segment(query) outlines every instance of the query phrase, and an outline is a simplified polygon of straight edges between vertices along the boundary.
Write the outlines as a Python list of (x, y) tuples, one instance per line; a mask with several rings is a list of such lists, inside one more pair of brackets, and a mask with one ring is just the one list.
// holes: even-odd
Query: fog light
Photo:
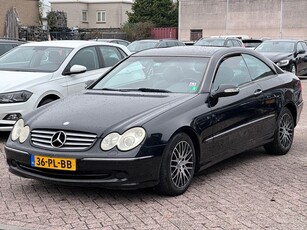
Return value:
[(8, 120), (17, 121), (21, 116), (21, 114), (19, 113), (12, 113), (14, 114), (9, 114), (4, 117), (4, 120)]

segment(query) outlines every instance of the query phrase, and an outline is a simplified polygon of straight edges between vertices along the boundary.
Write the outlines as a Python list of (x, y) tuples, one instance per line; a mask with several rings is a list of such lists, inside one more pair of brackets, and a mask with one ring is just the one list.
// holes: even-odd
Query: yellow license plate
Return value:
[(76, 159), (70, 158), (57, 158), (42, 156), (35, 155), (31, 155), (31, 166), (34, 167), (44, 168), (51, 169), (59, 170), (76, 171)]

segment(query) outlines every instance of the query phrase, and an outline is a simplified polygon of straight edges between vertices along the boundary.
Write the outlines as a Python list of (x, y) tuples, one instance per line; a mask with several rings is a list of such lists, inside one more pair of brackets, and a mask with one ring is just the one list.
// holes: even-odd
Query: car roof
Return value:
[(2, 43), (8, 43), (13, 44), (11, 43), (16, 44), (23, 44), (27, 42), (25, 41), (16, 40), (4, 39), (0, 39), (0, 43), (4, 44)]
[(143, 39), (141, 40), (137, 40), (133, 42), (153, 42), (168, 41), (180, 41), (176, 39)]
[(232, 39), (236, 40), (241, 41), (240, 39), (233, 37), (209, 37), (205, 38), (198, 39), (200, 40), (227, 40)]
[[(100, 43), (102, 44), (114, 46), (118, 46), (117, 44), (102, 42), (93, 41), (77, 40), (57, 40), (55, 41), (46, 41), (36, 42), (32, 42), (22, 45), (23, 46), (48, 46), (59, 47), (74, 48), (93, 45), (96, 45)], [(121, 45), (120, 47), (122, 47)]]
[(221, 50), (226, 50), (230, 48), (222, 47), (214, 47), (188, 46), (174, 46), (176, 47), (171, 47), (160, 49), (149, 49), (135, 53), (131, 56), (186, 56), (205, 57), (209, 57), (213, 56), (213, 54)]
[(88, 46), (93, 46), (101, 44), (102, 45), (112, 46), (121, 48), (127, 55), (130, 55), (131, 53), (127, 48), (126, 46), (118, 44), (113, 43), (96, 41), (76, 40), (59, 40), (55, 41), (47, 41), (35, 42), (31, 42), (20, 46), (44, 46), (54, 47), (73, 48), (80, 48)]
[(285, 39), (274, 39), (270, 40), (266, 40), (262, 42), (305, 42), (303, 40), (299, 40)]

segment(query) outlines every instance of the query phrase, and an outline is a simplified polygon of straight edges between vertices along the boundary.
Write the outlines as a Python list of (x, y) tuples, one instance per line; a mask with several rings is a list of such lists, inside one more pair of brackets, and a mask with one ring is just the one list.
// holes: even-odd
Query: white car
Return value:
[(4, 55), (0, 59), (0, 131), (10, 131), (18, 118), (27, 113), (41, 106), (50, 102), (66, 96), (83, 90), (87, 81), (95, 80), (119, 61), (132, 53), (124, 46), (115, 44), (92, 41), (47, 41), (45, 42), (36, 42), (20, 45)]

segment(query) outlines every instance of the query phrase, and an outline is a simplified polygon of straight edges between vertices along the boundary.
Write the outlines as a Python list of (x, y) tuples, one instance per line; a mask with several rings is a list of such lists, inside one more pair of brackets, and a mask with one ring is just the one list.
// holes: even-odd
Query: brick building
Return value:
[(5, 29), (6, 17), (7, 13), (10, 9), (15, 8), (18, 14), (20, 24), (28, 26), (38, 25), (39, 23), (39, 15), (38, 4), (38, 0), (0, 0), (0, 37), (3, 37), (5, 34)]

